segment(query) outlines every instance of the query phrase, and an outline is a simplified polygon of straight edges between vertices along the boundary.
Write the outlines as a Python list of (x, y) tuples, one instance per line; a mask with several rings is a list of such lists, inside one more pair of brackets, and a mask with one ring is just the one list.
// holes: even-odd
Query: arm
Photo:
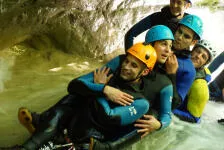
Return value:
[(131, 27), (133, 28), (129, 29), (125, 35), (125, 42), (124, 40), (125, 46), (125, 51), (126, 51), (132, 46), (134, 42), (134, 38), (137, 37), (137, 36), (151, 27), (151, 15), (148, 16), (137, 23), (133, 26)]
[[(102, 84), (94, 83), (94, 72), (91, 72), (91, 73), (84, 75), (71, 81), (68, 86), (68, 90), (69, 94), (80, 94), (84, 96), (90, 95), (94, 96), (99, 95), (103, 95), (103, 92), (105, 84)], [(113, 72), (117, 69), (120, 64), (120, 56), (117, 56), (105, 65), (106, 67), (110, 68), (111, 72)]]
[(181, 99), (178, 93), (176, 85), (176, 74), (178, 67), (178, 62), (175, 54), (171, 54), (168, 58), (165, 64), (166, 68), (166, 71), (167, 75), (171, 81), (173, 86), (173, 95), (172, 106), (172, 110), (178, 107), (181, 103)]
[(160, 121), (162, 126), (159, 128), (162, 129), (168, 127), (171, 121), (171, 107), (173, 92), (173, 86), (171, 85), (169, 85), (165, 87), (161, 90), (160, 95), (160, 107), (158, 120)]
[(168, 76), (172, 83), (173, 87), (173, 93), (172, 106), (172, 110), (178, 107), (178, 105), (179, 107), (181, 103), (181, 99), (177, 91), (176, 82), (176, 74), (169, 74)]
[(159, 115), (158, 119), (151, 115), (144, 115), (144, 118), (142, 119), (138, 119), (134, 125), (135, 127), (142, 128), (138, 130), (138, 133), (142, 133), (144, 134), (140, 137), (142, 138), (152, 132), (156, 130), (162, 129), (168, 127), (171, 121), (171, 104), (173, 92), (173, 88), (172, 85), (168, 85), (161, 90), (160, 95), (160, 106)]
[(176, 86), (177, 90), (182, 102), (181, 102), (183, 105), (186, 96), (195, 78), (196, 74), (195, 68), (194, 67), (190, 59), (178, 59), (178, 65), (179, 65), (176, 76)]

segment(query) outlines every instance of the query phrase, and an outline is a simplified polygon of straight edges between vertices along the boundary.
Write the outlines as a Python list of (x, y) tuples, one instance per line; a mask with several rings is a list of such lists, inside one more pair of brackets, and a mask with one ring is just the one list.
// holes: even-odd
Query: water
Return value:
[[(43, 42), (39, 42), (38, 44), (41, 49), (34, 49), (28, 45), (22, 43), (10, 48), (0, 51), (0, 113), (0, 146), (8, 146), (22, 143), (29, 137), (29, 133), (20, 125), (17, 119), (17, 111), (19, 107), (24, 106), (29, 108), (34, 111), (41, 112), (55, 103), (63, 96), (67, 93), (66, 90), (68, 82), (74, 78), (90, 71), (102, 65), (101, 61), (88, 58), (86, 54), (83, 56), (76, 54), (65, 53), (53, 43), (46, 43), (46, 39), (42, 38)], [(224, 150), (223, 136), (224, 134), (224, 126), (217, 123), (217, 119), (224, 117), (224, 104), (209, 102), (204, 111), (201, 124), (192, 124), (181, 121), (174, 116), (171, 125), (166, 129), (152, 134), (136, 144), (131, 148), (134, 150), (149, 150), (147, 149), (159, 150)], [(223, 11), (212, 13), (207, 9), (197, 9), (193, 8), (188, 11), (202, 16), (206, 25), (205, 37), (212, 41), (221, 51), (224, 45), (222, 41), (224, 28), (222, 25), (224, 23)]]

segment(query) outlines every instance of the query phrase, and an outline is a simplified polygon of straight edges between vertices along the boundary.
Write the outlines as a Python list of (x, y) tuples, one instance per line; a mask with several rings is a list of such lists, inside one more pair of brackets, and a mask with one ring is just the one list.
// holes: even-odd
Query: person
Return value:
[[(107, 86), (112, 84), (112, 86), (133, 96), (134, 94), (134, 101), (117, 101), (118, 104), (114, 104), (114, 103), (107, 100), (105, 96), (97, 97), (97, 101), (101, 104), (105, 112), (108, 117), (116, 117), (120, 116), (120, 122), (118, 125), (124, 126), (132, 123), (146, 113), (149, 109), (149, 105), (148, 101), (144, 98), (142, 90), (144, 86), (143, 82), (141, 78), (151, 72), (155, 64), (157, 57), (156, 53), (154, 49), (151, 45), (146, 45), (139, 43), (133, 46), (127, 51), (127, 55), (122, 64), (120, 68), (115, 71), (113, 77), (110, 79), (104, 78), (104, 73), (107, 77), (108, 70), (103, 69), (102, 71), (94, 72), (94, 80), (96, 80), (94, 83), (104, 83), (105, 85), (104, 89), (104, 93), (111, 93), (112, 88)], [(68, 88), (74, 88), (71, 90), (80, 91), (76, 88), (81, 88), (75, 84), (75, 85), (71, 82)], [(99, 84), (95, 84), (94, 89), (98, 89)], [(85, 79), (81, 80), (88, 85), (89, 83)], [(107, 97), (112, 95), (105, 94)], [(95, 75), (99, 78), (96, 79)], [(124, 105), (123, 107), (119, 105)]]
[[(75, 116), (76, 120), (82, 116), (82, 121), (86, 112), (86, 108), (88, 113), (94, 109), (96, 117), (98, 115), (105, 118), (110, 118), (108, 119), (117, 121), (110, 126), (112, 127), (116, 126), (127, 125), (129, 121), (131, 123), (140, 117), (148, 111), (149, 105), (148, 101), (145, 100), (141, 92), (144, 86), (144, 82), (141, 78), (146, 75), (152, 70), (157, 59), (156, 52), (152, 46), (141, 43), (137, 43), (131, 47), (128, 51), (126, 56), (122, 56), (123, 61), (121, 61), (118, 69), (114, 72), (114, 76), (110, 79), (107, 85), (99, 84), (95, 84), (88, 78), (94, 74), (103, 72), (104, 73), (109, 72), (105, 68), (100, 71), (88, 74), (77, 79), (73, 80), (69, 83), (68, 88), (69, 95), (65, 96), (59, 103), (52, 107), (47, 111), (42, 114), (39, 118), (45, 116), (43, 120), (38, 122), (38, 126), (35, 126), (35, 123), (32, 123), (35, 129), (31, 137), (22, 145), (21, 149), (37, 149), (49, 140), (53, 138), (57, 134), (57, 130), (59, 130), (68, 125), (73, 115)], [(105, 115), (105, 110), (101, 111), (103, 106), (105, 108), (105, 103), (97, 103), (95, 102), (105, 101), (105, 99), (101, 99), (96, 101), (92, 100), (92, 99), (96, 99), (87, 91), (82, 90), (87, 87), (93, 91), (91, 92), (95, 94), (101, 90), (101, 95), (95, 96), (102, 98), (102, 91), (107, 97), (114, 96), (119, 97), (111, 100), (117, 101), (116, 102), (123, 99), (127, 101), (132, 104), (125, 106), (116, 106), (112, 109), (115, 113), (111, 116)], [(27, 121), (26, 117), (30, 118), (29, 121), (37, 117), (32, 116), (26, 109), (23, 108), (19, 110), (19, 118), (22, 123)], [(76, 137), (80, 134), (83, 138), (83, 134), (86, 135), (85, 133), (86, 129), (90, 129), (94, 125), (90, 123), (90, 124), (87, 123), (87, 128), (84, 127), (84, 132), (80, 132), (83, 130), (77, 127), (75, 133)], [(85, 102), (80, 99), (91, 99)], [(73, 128), (68, 132), (73, 134)], [(89, 117), (88, 121), (84, 121), (84, 124), (89, 121), (91, 121)], [(82, 139), (78, 138), (79, 140), (84, 141), (85, 137)], [(89, 107), (88, 102), (92, 103)], [(116, 89), (111, 86), (116, 86)], [(77, 109), (79, 111), (76, 115)], [(120, 91), (121, 88), (124, 92)], [(79, 86), (81, 82), (82, 86)], [(82, 95), (81, 92), (85, 92)], [(111, 118), (116, 118), (114, 119), (110, 119)]]
[(182, 120), (194, 123), (200, 123), (201, 117), (202, 114), (207, 102), (209, 99), (209, 91), (207, 83), (210, 81), (211, 77), (210, 71), (204, 66), (211, 62), (216, 55), (216, 51), (209, 41), (205, 40), (201, 40), (193, 47), (191, 55), (191, 59), (193, 63), (196, 70), (196, 76), (194, 81), (185, 99), (186, 102), (184, 107), (177, 109), (176, 109), (172, 112)]
[[(155, 109), (159, 110), (158, 115), (159, 121), (154, 116), (150, 115), (145, 115), (144, 118), (146, 119), (139, 119), (136, 127), (142, 128), (142, 130), (139, 130), (140, 133), (144, 133), (142, 137), (155, 130), (162, 129), (166, 127), (170, 124), (171, 118), (171, 103), (170, 99), (173, 95), (172, 90), (173, 89), (171, 81), (165, 75), (165, 71), (161, 66), (165, 61), (168, 57), (171, 50), (173, 35), (169, 28), (162, 26), (158, 26), (150, 30), (152, 35), (154, 35), (149, 42), (153, 43), (154, 47), (158, 50), (156, 50), (159, 56), (158, 56), (156, 68), (157, 68), (154, 75), (151, 76), (154, 77), (150, 80), (147, 79), (147, 86), (151, 86), (152, 92), (143, 91), (149, 93), (153, 93), (151, 95), (152, 101), (156, 101), (157, 98), (160, 99), (158, 103), (153, 105)], [(79, 102), (78, 106), (73, 113), (73, 119), (70, 118), (71, 121), (69, 129), (70, 133), (70, 137), (75, 138), (79, 140), (82, 136), (84, 131), (79, 131), (83, 128), (90, 128), (92, 122), (89, 120), (97, 120), (95, 123), (100, 119), (85, 119), (88, 118), (92, 118), (97, 117), (102, 119), (102, 115), (97, 115), (97, 113), (91, 112), (89, 115), (88, 110), (88, 106), (86, 106), (85, 102), (79, 100), (75, 100), (77, 107), (77, 102)], [(78, 93), (81, 95), (91, 95), (93, 96), (102, 95), (99, 89), (103, 89), (104, 85), (101, 85), (101, 88), (87, 88), (90, 87), (94, 87), (92, 83), (93, 83), (93, 73), (84, 76), (83, 78), (90, 80), (89, 84), (84, 84), (86, 80), (75, 80), (70, 83), (68, 87), (68, 90), (70, 94), (70, 102), (74, 102), (72, 96), (74, 96)], [(31, 124), (35, 126), (35, 127), (39, 126), (38, 122), (41, 122), (47, 118), (45, 117), (39, 117), (39, 119), (35, 119), (35, 114), (28, 111), (24, 113), (25, 109), (20, 110), (21, 114), (31, 114), (30, 115)], [(118, 56), (106, 65), (112, 71), (116, 70), (119, 66), (122, 56)], [(119, 98), (113, 98), (109, 97), (114, 94), (108, 94), (109, 99), (117, 103)], [(60, 105), (65, 102), (69, 98), (63, 99), (65, 100), (59, 102), (56, 106)], [(42, 113), (42, 116), (46, 116), (51, 111), (46, 111), (48, 112)], [(80, 88), (74, 90), (74, 83), (79, 85), (75, 86)], [(112, 129), (111, 134), (117, 133), (118, 129), (115, 133)], [(137, 132), (135, 129), (134, 134), (135, 138)], [(103, 124), (105, 125), (105, 120), (102, 120)], [(155, 30), (157, 34), (152, 34)], [(27, 122), (27, 118), (22, 121)], [(97, 129), (105, 127), (101, 126)], [(96, 114), (94, 117), (90, 117), (95, 114)], [(95, 125), (99, 127), (99, 124)], [(122, 130), (126, 130), (123, 127)], [(36, 120), (37, 123), (33, 122)], [(78, 131), (74, 129), (79, 129)], [(77, 137), (72, 137), (74, 135)], [(149, 85), (152, 83), (152, 86)], [(95, 89), (94, 91), (91, 89)], [(134, 127), (130, 127), (131, 129)], [(30, 116), (26, 115), (24, 116)], [(75, 132), (75, 134), (72, 133)]]
[[(132, 144), (137, 141), (146, 136), (150, 133), (154, 131), (160, 130), (168, 127), (171, 121), (171, 102), (173, 95), (173, 87), (171, 81), (166, 74), (165, 67), (165, 63), (168, 58), (172, 57), (172, 59), (176, 59), (175, 55), (171, 55), (172, 40), (174, 39), (172, 32), (169, 28), (163, 25), (156, 25), (151, 28), (147, 33), (145, 39), (145, 43), (153, 45), (157, 53), (157, 60), (156, 64), (152, 73), (144, 78), (148, 86), (145, 87), (145, 97), (150, 100), (151, 108), (152, 111), (148, 112), (143, 118), (137, 120), (135, 124), (134, 123), (135, 128), (130, 131), (123, 134), (117, 139), (110, 139), (104, 142), (94, 139), (92, 143), (94, 149), (118, 149), (126, 147), (128, 145)], [(114, 64), (115, 60), (111, 60), (107, 65), (109, 67), (113, 66), (109, 64)], [(175, 63), (176, 69), (179, 67)], [(176, 73), (175, 68), (172, 73)]]
[[(167, 59), (166, 58), (165, 67), (164, 78), (168, 77), (172, 81), (173, 87), (173, 99), (171, 95), (171, 100), (168, 97), (167, 100), (172, 101), (172, 109), (177, 108), (184, 104), (184, 99), (190, 87), (193, 82), (196, 73), (192, 62), (190, 58), (190, 46), (195, 45), (202, 35), (203, 31), (203, 22), (198, 16), (194, 15), (187, 15), (178, 23), (178, 27), (174, 35), (174, 40), (172, 44), (172, 49), (175, 55), (173, 55)], [(119, 140), (115, 141), (109, 141), (105, 143), (102, 143), (96, 140), (94, 142), (94, 146), (98, 149), (106, 146), (108, 150), (112, 147), (122, 147), (126, 145), (126, 143), (132, 143), (140, 138), (135, 137), (135, 131), (133, 131), (128, 133)], [(160, 128), (155, 127), (154, 124), (157, 124), (158, 120), (156, 118), (148, 120), (143, 118), (140, 123), (137, 120), (136, 127), (140, 128), (137, 132), (143, 133), (142, 137), (146, 136), (149, 133), (155, 130), (157, 130)], [(155, 79), (154, 83), (158, 83), (156, 84), (159, 85), (164, 81), (159, 79)], [(155, 102), (159, 95), (154, 95), (154, 98), (147, 98), (151, 100)], [(153, 42), (146, 37), (151, 37), (146, 35), (145, 43)], [(150, 91), (154, 88), (147, 87), (146, 90), (150, 96)], [(153, 89), (163, 94), (163, 90)], [(159, 118), (161, 125), (165, 123)], [(150, 35), (156, 34), (153, 31)], [(165, 54), (161, 54), (162, 58)], [(161, 103), (161, 104), (165, 102), (165, 99)]]
[(160, 12), (156, 12), (146, 17), (137, 23), (132, 27), (129, 29), (125, 35), (125, 42), (124, 40), (125, 46), (125, 50), (129, 49), (133, 44), (134, 38), (135, 37), (136, 37), (140, 34), (149, 29), (153, 26), (158, 25), (163, 25), (168, 26), (172, 31), (174, 35), (178, 25), (178, 22), (185, 16), (189, 14), (184, 12), (192, 5), (191, 0), (170, 0), (170, 2), (169, 6), (164, 6), (166, 7), (162, 8)]
[(169, 73), (170, 69), (171, 71), (173, 67), (172, 63), (178, 63), (178, 69), (176, 73), (176, 78), (172, 78), (172, 82), (176, 85), (176, 89), (174, 89), (174, 93), (180, 97), (175, 99), (174, 99), (172, 103), (172, 109), (174, 110), (175, 108), (182, 107), (183, 104), (184, 106), (184, 101), (187, 94), (194, 80), (196, 73), (195, 69), (190, 57), (190, 46), (194, 46), (197, 42), (197, 41), (201, 39), (203, 31), (203, 23), (201, 19), (198, 16), (194, 15), (186, 15), (179, 23), (179, 25), (176, 31), (174, 36), (175, 38), (172, 49), (177, 58), (177, 62), (171, 61), (167, 61), (166, 64), (166, 70), (169, 75)]

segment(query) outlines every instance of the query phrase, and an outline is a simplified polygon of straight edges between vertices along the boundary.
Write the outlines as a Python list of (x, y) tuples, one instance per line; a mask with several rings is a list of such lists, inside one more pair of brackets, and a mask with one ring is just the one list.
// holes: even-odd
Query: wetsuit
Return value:
[(175, 55), (177, 56), (178, 64), (178, 69), (176, 75), (176, 91), (173, 92), (177, 92), (180, 98), (180, 102), (177, 98), (178, 102), (173, 102), (173, 106), (174, 104), (176, 105), (171, 107), (176, 108), (178, 109), (181, 108), (185, 105), (185, 98), (195, 78), (196, 74), (196, 72), (193, 64), (191, 60), (190, 50), (182, 50), (176, 51), (174, 50)]
[(86, 96), (90, 96), (97, 95), (94, 93), (100, 93), (96, 98), (99, 104), (101, 104), (103, 108), (107, 115), (111, 117), (118, 116), (120, 117), (120, 121), (119, 126), (122, 125), (122, 126), (130, 124), (141, 117), (148, 111), (149, 107), (149, 102), (144, 98), (143, 93), (144, 87), (144, 83), (143, 79), (140, 83), (132, 83), (122, 80), (119, 75), (120, 75), (120, 65), (123, 60), (125, 57), (125, 55), (121, 55), (117, 60), (119, 61), (118, 65), (119, 65), (116, 70), (112, 69), (111, 68), (111, 73), (113, 73), (113, 78), (112, 76), (111, 80), (106, 84), (112, 87), (116, 88), (133, 96), (134, 98), (134, 102), (129, 106), (122, 106), (114, 103), (108, 100), (106, 100), (105, 96), (102, 94), (104, 89), (105, 84), (96, 84), (93, 82), (94, 76), (93, 72), (72, 81), (70, 83), (68, 87), (68, 92), (71, 94), (75, 94), (77, 93), (86, 97)]
[(200, 123), (200, 118), (202, 114), (206, 104), (209, 99), (209, 92), (207, 83), (208, 81), (207, 75), (208, 76), (210, 75), (210, 71), (207, 68), (203, 69), (197, 70), (196, 77), (191, 87), (185, 100), (184, 106), (181, 107), (181, 108), (173, 110), (173, 113), (182, 120), (194, 123)]
[[(129, 49), (133, 44), (134, 38), (136, 37), (143, 32), (151, 28), (152, 26), (157, 25), (165, 25), (169, 27), (174, 34), (177, 28), (178, 24), (178, 21), (179, 23), (180, 19), (178, 19), (174, 16), (171, 14), (169, 6), (164, 6), (166, 7), (162, 8), (160, 12), (157, 12), (150, 15), (146, 17), (137, 23), (130, 29), (129, 30), (125, 35), (125, 50)], [(188, 15), (189, 14), (185, 13), (184, 16)]]
[[(144, 83), (137, 85), (121, 84), (125, 82), (121, 80), (116, 80), (117, 75), (115, 71), (111, 65), (111, 69), (115, 75), (110, 81), (109, 84), (110, 85), (120, 89), (130, 94), (134, 97), (135, 101), (129, 106), (125, 106), (125, 107), (114, 105), (113, 114), (109, 116), (104, 113), (105, 112), (100, 104), (95, 101), (96, 97), (103, 97), (103, 89), (105, 85), (101, 84), (93, 84), (93, 73), (88, 74), (72, 81), (69, 83), (68, 88), (69, 95), (67, 95), (63, 98), (56, 104), (46, 111), (41, 114), (36, 116), (33, 123), (36, 128), (36, 130), (32, 137), (26, 141), (23, 145), (26, 149), (36, 149), (53, 138), (57, 133), (61, 131), (65, 128), (68, 128), (70, 137), (79, 143), (89, 139), (89, 137), (93, 136), (102, 139), (101, 134), (95, 129), (101, 130), (103, 133), (111, 136), (111, 133), (117, 133), (113, 132), (122, 125), (126, 125), (132, 123), (137, 119), (147, 112), (149, 107), (149, 103), (143, 96), (143, 92)], [(120, 56), (116, 68), (119, 68), (121, 62), (124, 58), (124, 56)], [(109, 127), (104, 127), (104, 125), (109, 125)], [(110, 132), (107, 132), (109, 128)]]
[[(161, 122), (161, 126), (162, 125), (160, 129), (166, 128), (170, 124), (171, 120), (171, 105), (173, 93), (173, 88), (172, 83), (168, 77), (167, 78), (166, 73), (162, 66), (157, 64), (154, 68), (152, 73), (146, 77), (143, 78), (145, 85), (144, 95), (150, 102), (150, 110), (147, 114), (157, 114), (157, 119)], [(102, 143), (98, 141), (95, 145), (94, 149), (118, 149), (126, 146), (132, 144), (137, 141), (140, 140), (140, 136), (137, 132), (135, 128), (132, 128), (132, 130), (128, 132), (123, 132), (118, 139), (118, 140), (109, 139), (109, 141)], [(116, 58), (107, 63), (106, 66), (112, 68), (112, 69), (116, 68), (117, 65), (119, 61), (119, 57), (116, 57)], [(155, 111), (150, 111), (153, 110)]]

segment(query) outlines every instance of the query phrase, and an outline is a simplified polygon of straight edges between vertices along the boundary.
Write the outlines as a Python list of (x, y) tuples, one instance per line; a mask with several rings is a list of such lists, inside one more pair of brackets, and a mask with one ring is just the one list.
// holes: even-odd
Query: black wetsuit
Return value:
[[(176, 17), (171, 14), (169, 6), (165, 6), (167, 7), (162, 8), (160, 12), (156, 12), (146, 17), (137, 23), (130, 29), (129, 30), (125, 35), (125, 50), (129, 49), (133, 44), (134, 38), (135, 37), (136, 37), (145, 31), (151, 28), (152, 26), (157, 25), (165, 25), (169, 27), (174, 34), (177, 28), (178, 24), (178, 22), (181, 20), (176, 18)], [(184, 16), (188, 15), (188, 13), (185, 13)]]

